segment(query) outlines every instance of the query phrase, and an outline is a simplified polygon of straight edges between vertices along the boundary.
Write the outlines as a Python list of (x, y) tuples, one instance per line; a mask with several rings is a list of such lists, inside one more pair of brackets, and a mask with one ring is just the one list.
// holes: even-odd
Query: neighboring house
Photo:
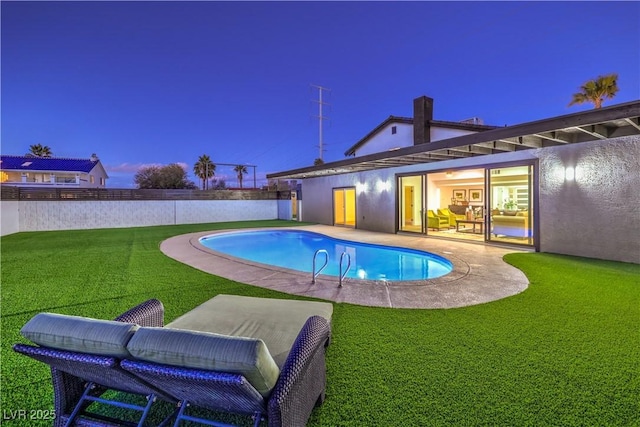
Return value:
[(0, 184), (23, 187), (43, 187), (88, 188), (102, 188), (106, 187), (107, 174), (99, 159), (94, 154), (90, 159), (49, 158), (30, 156), (21, 156), (1, 155), (0, 160)]
[(510, 126), (496, 128), (472, 123), (459, 123), (431, 120), (432, 100), (423, 96), (414, 101), (414, 119), (390, 117), (344, 153), (353, 158), (266, 175), (270, 179), (301, 179), (298, 219), (306, 221), (390, 233), (404, 233), (504, 245), (549, 252), (640, 263), (640, 101), (633, 102)]

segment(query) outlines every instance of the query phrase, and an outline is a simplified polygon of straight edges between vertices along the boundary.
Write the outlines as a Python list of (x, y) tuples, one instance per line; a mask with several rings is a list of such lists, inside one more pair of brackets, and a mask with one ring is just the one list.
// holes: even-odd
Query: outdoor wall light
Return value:
[(388, 181), (386, 181), (378, 180), (376, 184), (376, 188), (378, 192), (382, 192), (389, 191), (391, 188), (391, 183)]
[(566, 181), (573, 181), (575, 177), (575, 169), (572, 167), (566, 167), (564, 172), (564, 177)]
[(362, 193), (367, 191), (367, 187), (368, 187), (366, 183), (356, 183), (356, 190), (358, 193)]

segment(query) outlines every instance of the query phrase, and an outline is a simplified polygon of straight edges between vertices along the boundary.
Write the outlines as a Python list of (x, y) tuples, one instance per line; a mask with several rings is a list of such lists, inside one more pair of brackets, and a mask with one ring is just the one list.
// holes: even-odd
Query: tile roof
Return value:
[(0, 158), (0, 170), (7, 170), (34, 171), (56, 171), (79, 172), (89, 173), (99, 162), (99, 160), (93, 161), (90, 159), (50, 158), (3, 155)]

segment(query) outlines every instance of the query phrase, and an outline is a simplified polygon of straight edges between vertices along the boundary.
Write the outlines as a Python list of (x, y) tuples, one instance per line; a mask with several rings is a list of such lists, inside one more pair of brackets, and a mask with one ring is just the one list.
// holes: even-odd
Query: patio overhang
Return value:
[(640, 135), (640, 100), (608, 107), (495, 129), (448, 139), (328, 163), (321, 165), (268, 174), (268, 179), (301, 179), (412, 165), (462, 158), (488, 155), (520, 150), (533, 149), (634, 135)]

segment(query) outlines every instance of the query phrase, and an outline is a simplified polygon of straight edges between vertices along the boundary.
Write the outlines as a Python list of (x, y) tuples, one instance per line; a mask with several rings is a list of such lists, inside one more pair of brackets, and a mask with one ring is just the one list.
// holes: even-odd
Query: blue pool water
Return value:
[[(339, 262), (342, 253), (347, 252), (351, 258), (351, 268), (346, 277), (357, 279), (400, 281), (418, 280), (435, 278), (448, 274), (452, 269), (452, 263), (445, 258), (424, 251), (355, 242), (337, 239), (313, 232), (293, 230), (261, 230), (257, 231), (242, 231), (217, 234), (201, 238), (200, 243), (213, 250), (255, 262), (311, 273), (314, 253), (320, 249), (327, 250), (330, 261), (321, 274), (339, 276)], [(316, 263), (316, 270), (324, 263), (325, 255), (319, 254)], [(343, 263), (346, 267), (346, 256)]]

